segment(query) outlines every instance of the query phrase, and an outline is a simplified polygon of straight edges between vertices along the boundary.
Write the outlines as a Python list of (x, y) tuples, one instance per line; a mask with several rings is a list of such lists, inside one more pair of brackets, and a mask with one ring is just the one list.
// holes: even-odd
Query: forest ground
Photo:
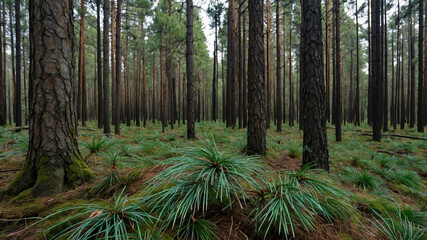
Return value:
[[(367, 124), (357, 128), (347, 123), (343, 128), (343, 139), (341, 143), (336, 142), (333, 127), (328, 127), (328, 139), (331, 171), (330, 177), (336, 185), (349, 192), (352, 205), (357, 209), (355, 214), (362, 222), (354, 220), (349, 226), (337, 223), (334, 227), (329, 223), (319, 223), (317, 233), (300, 233), (301, 238), (330, 239), (378, 239), (378, 233), (368, 219), (373, 219), (372, 212), (392, 211), (398, 207), (407, 208), (416, 212), (423, 212), (422, 221), (426, 221), (425, 212), (427, 205), (427, 141), (393, 137), (384, 137), (381, 142), (370, 141), (372, 137), (361, 134), (371, 132)], [(163, 166), (158, 163), (177, 154), (176, 149), (197, 145), (200, 140), (186, 140), (186, 127), (182, 125), (173, 130), (168, 129), (162, 134), (160, 124), (147, 123), (147, 128), (122, 126), (122, 136), (113, 137), (96, 153), (90, 154), (90, 145), (103, 137), (102, 132), (96, 128), (96, 122), (89, 122), (88, 128), (82, 128), (79, 132), (79, 145), (83, 157), (95, 174), (95, 180), (56, 196), (36, 199), (23, 199), (19, 196), (0, 202), (0, 239), (32, 239), (36, 236), (43, 239), (42, 235), (37, 235), (39, 230), (47, 228), (51, 222), (45, 222), (40, 226), (25, 228), (40, 217), (44, 217), (66, 206), (104, 201), (98, 198), (91, 198), (88, 190), (97, 182), (104, 172), (111, 170), (111, 162), (105, 152), (118, 152), (120, 156), (117, 163), (122, 184), (126, 186), (125, 192), (131, 197), (138, 197), (144, 190), (144, 184), (162, 170)], [(274, 128), (267, 131), (267, 155), (261, 159), (272, 172), (277, 171), (299, 170), (302, 159), (302, 133), (297, 126), (290, 128), (285, 124), (282, 133), (277, 133)], [(23, 164), (28, 144), (27, 129), (16, 134), (8, 128), (0, 128), (0, 135), (0, 189), (5, 188), (15, 177)], [(225, 128), (225, 124), (219, 123), (203, 122), (196, 125), (198, 139), (214, 138), (220, 152), (237, 153), (244, 151), (246, 140), (246, 130)], [(416, 133), (415, 129), (394, 131), (393, 133), (427, 138), (427, 134)], [(386, 166), (396, 172), (396, 176), (390, 178), (384, 171)], [(355, 175), (362, 176), (355, 180)]]

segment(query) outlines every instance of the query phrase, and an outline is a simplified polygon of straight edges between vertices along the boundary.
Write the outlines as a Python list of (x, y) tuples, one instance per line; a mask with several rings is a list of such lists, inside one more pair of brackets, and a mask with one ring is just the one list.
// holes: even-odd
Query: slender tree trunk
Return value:
[[(6, 113), (5, 109), (6, 103), (4, 98), (5, 92), (3, 86), (5, 85), (6, 79), (4, 78), (4, 74), (3, 61), (4, 63), (5, 59), (3, 59), (3, 44), (2, 33), (0, 33), (0, 123), (1, 126), (5, 126), (6, 124)], [(4, 4), (4, 0), (0, 3)], [(1, 26), (0, 27), (0, 32), (2, 31)], [(4, 16), (4, 11), (3, 14)], [(25, 77), (24, 80), (25, 82)]]
[(242, 71), (243, 58), (242, 53), (242, 45), (241, 16), (241, 7), (242, 3), (241, 0), (239, 0), (238, 5), (239, 3), (238, 10), (238, 60), (238, 89), (239, 93), (238, 106), (238, 118), (239, 116), (238, 128), (241, 129), (243, 124), (243, 97), (242, 82), (243, 78)]
[(294, 100), (293, 79), (293, 75), (292, 56), (292, 29), (290, 25), (289, 30), (289, 97), (289, 126), (294, 126), (294, 108), (293, 104)]
[(20, 5), (21, 1), (19, 0), (15, 0), (15, 22), (16, 44), (16, 67), (17, 71), (16, 72), (16, 85), (15, 89), (16, 91), (15, 95), (16, 99), (15, 98), (16, 104), (16, 117), (15, 122), (17, 127), (22, 126), (22, 117), (21, 96), (21, 20)]
[[(15, 48), (14, 39), (12, 11), (12, 5), (13, 1), (9, 1), (9, 25), (11, 53), (11, 57), (12, 77), (12, 103), (9, 104), (13, 106), (13, 120), (16, 124), (17, 116), (17, 115), (16, 94), (17, 93), (16, 86), (16, 76), (15, 59), (16, 61), (15, 54)], [(12, 122), (10, 119), (10, 124), (12, 124)]]
[(98, 70), (97, 68), (98, 88), (98, 128), (103, 128), (104, 124), (104, 112), (103, 90), (102, 69), (102, 65), (101, 44), (101, 28), (100, 7), (100, 1), (102, 0), (96, 0), (97, 10), (97, 64)]
[[(73, 55), (74, 51), (73, 0), (36, 0), (30, 2), (29, 10), (30, 14), (30, 46), (31, 50), (30, 69), (31, 80), (30, 85), (30, 104), (29, 147), (27, 157), (23, 169), (16, 179), (8, 187), (4, 192), (0, 193), (0, 199), (5, 195), (15, 195), (29, 188), (28, 194), (38, 197), (62, 192), (65, 186), (75, 186), (81, 183), (91, 175), (79, 152), (77, 138), (77, 122), (75, 102), (73, 75), (74, 70)], [(63, 29), (63, 35), (48, 34), (55, 29)], [(65, 93), (58, 96), (57, 92)], [(52, 58), (58, 60), (52, 62)], [(47, 7), (41, 8), (42, 5)]]
[(103, 83), (104, 105), (104, 134), (108, 135), (111, 133), (110, 128), (110, 116), (109, 101), (110, 103), (109, 94), (109, 24), (110, 4), (110, 0), (104, 0), (103, 11), (104, 9), (103, 44)]
[[(329, 0), (326, 0), (325, 4), (326, 6), (326, 18), (325, 22), (326, 40), (326, 116), (328, 121), (330, 122), (330, 40), (329, 19)], [(357, 16), (357, 11), (356, 13), (356, 18)], [(357, 0), (356, 1), (356, 6), (357, 4)]]
[(153, 125), (155, 123), (156, 115), (155, 107), (156, 103), (156, 78), (155, 74), (156, 70), (155, 65), (155, 56), (153, 52), (152, 70), (153, 78), (152, 85), (153, 83), (152, 96), (152, 121)]
[(193, 33), (193, 8), (194, 8), (192, 0), (186, 0), (187, 4), (187, 22), (186, 27), (187, 25), (186, 48), (186, 61), (187, 83), (187, 139), (195, 139), (195, 124), (194, 120), (195, 100), (194, 75), (194, 56)]
[[(3, 72), (3, 85), (1, 86), (3, 89), (3, 95), (1, 96), (3, 99), (4, 104), (3, 107), (2, 111), (4, 112), (4, 125), (6, 125), (6, 121), (8, 116), (7, 111), (7, 106), (6, 95), (7, 91), (6, 90), (6, 84), (7, 80), (6, 75), (7, 77), (6, 70), (7, 63), (6, 52), (7, 48), (6, 39), (6, 15), (5, 4), (5, 0), (2, 0), (2, 6), (3, 20), (2, 24), (3, 30), (3, 35), (2, 33), (3, 39), (3, 66), (2, 64)], [(10, 118), (10, 113), (9, 116)]]
[(381, 141), (381, 117), (382, 111), (381, 97), (382, 88), (381, 90), (382, 82), (380, 77), (381, 65), (381, 61), (380, 46), (381, 42), (380, 33), (380, 1), (371, 1), (372, 15), (372, 75), (372, 107), (374, 107), (372, 122), (373, 124), (373, 141)]
[(248, 102), (249, 106), (248, 111), (247, 147), (247, 154), (255, 154), (264, 155), (266, 151), (266, 130), (264, 97), (265, 81), (265, 67), (263, 21), (263, 6), (262, 1), (256, 0), (248, 0), (249, 16), (249, 38), (248, 65), (251, 66), (248, 70)]
[(114, 113), (112, 113), (116, 116), (114, 117), (115, 133), (116, 135), (120, 135), (120, 110), (121, 106), (120, 97), (121, 73), (121, 18), (122, 0), (118, 0), (117, 3), (116, 28), (116, 36), (115, 40), (116, 40), (115, 44), (116, 50), (116, 58), (115, 62), (116, 66), (115, 71), (116, 76), (115, 77), (115, 92)]
[(285, 82), (286, 78), (286, 22), (285, 20), (286, 12), (284, 9), (283, 14), (283, 88), (282, 93), (283, 99), (282, 106), (279, 107), (282, 107), (282, 120), (284, 124), (286, 120), (286, 80)]
[(217, 28), (218, 18), (216, 9), (215, 8), (214, 25), (214, 31), (215, 36), (214, 47), (214, 60), (213, 73), (212, 92), (212, 121), (216, 122), (217, 116), (217, 111), (218, 113), (217, 106), (218, 105), (217, 98), (217, 90), (218, 86), (217, 71), (217, 61), (218, 63), (217, 56), (217, 43), (218, 45), (217, 36)]
[(115, 15), (115, 0), (112, 0), (111, 3), (111, 78), (112, 86), (111, 90), (112, 102), (112, 124), (115, 125), (116, 119), (116, 93), (115, 95), (116, 87), (116, 83), (115, 76), (116, 78), (115, 59), (115, 37), (114, 39), (115, 33), (115, 20), (116, 22)]
[(423, 54), (424, 48), (423, 46), (424, 42), (424, 25), (423, 27), (424, 21), (423, 22), (424, 12), (424, 0), (421, 0), (419, 4), (419, 23), (418, 56), (418, 64), (419, 62), (418, 71), (418, 110), (417, 114), (418, 116), (417, 127), (417, 131), (420, 132), (424, 132), (423, 119), (426, 116), (423, 116), (423, 108), (427, 106), (423, 106), (423, 97), (426, 98), (426, 96), (423, 96), (423, 92), (424, 72), (423, 74), (424, 66), (424, 58)]
[(246, 61), (246, 14), (243, 14), (243, 67), (242, 71), (243, 77), (243, 128), (246, 128), (247, 126), (247, 113), (248, 109), (247, 104), (247, 88)]
[(383, 19), (384, 23), (383, 30), (384, 34), (383, 38), (384, 44), (384, 55), (383, 53), (384, 61), (383, 60), (384, 64), (383, 70), (384, 74), (383, 78), (384, 82), (384, 100), (383, 109), (384, 113), (383, 118), (383, 131), (388, 131), (388, 124), (389, 120), (388, 117), (388, 86), (388, 47), (387, 40), (388, 42), (387, 35), (387, 10), (386, 1), (384, 1), (383, 8)]
[(279, 1), (277, 1), (276, 4), (276, 59), (277, 57), (276, 66), (276, 106), (277, 132), (281, 132), (282, 128), (282, 112), (281, 83), (281, 54), (280, 33), (280, 8)]
[(359, 69), (360, 64), (359, 55), (360, 55), (359, 48), (359, 36), (358, 7), (357, 0), (356, 1), (356, 96), (354, 108), (355, 116), (355, 124), (356, 126), (360, 126), (360, 67)]
[(81, 0), (80, 12), (80, 28), (79, 55), (79, 84), (78, 89), (79, 87), (79, 91), (77, 102), (77, 110), (78, 120), (79, 118), (79, 113), (81, 113), (80, 118), (82, 122), (82, 125), (85, 126), (85, 119), (83, 119), (83, 91), (84, 85), (83, 87), (84, 65), (84, 28), (85, 8), (85, 4), (84, 0)]
[(340, 43), (340, 4), (339, 0), (334, 0), (334, 7), (335, 19), (334, 17), (336, 31), (335, 46), (335, 64), (334, 68), (336, 73), (335, 79), (336, 79), (335, 103), (336, 112), (335, 117), (336, 141), (342, 141), (341, 128), (341, 113), (342, 109), (341, 96), (341, 72), (340, 68), (341, 64)]
[(266, 31), (267, 35), (267, 72), (266, 70), (267, 78), (266, 87), (267, 87), (266, 91), (267, 99), (267, 103), (266, 108), (267, 106), (266, 113), (266, 126), (268, 130), (270, 128), (271, 116), (271, 78), (271, 61), (270, 50), (271, 32), (271, 28), (270, 7), (270, 0), (266, 0), (266, 9), (267, 27)]
[[(412, 33), (413, 31), (412, 17), (412, 13), (410, 13), (409, 16), (409, 33), (410, 37), (409, 41), (410, 47), (410, 68), (411, 72), (410, 77), (410, 88), (410, 116), (409, 120), (410, 124), (410, 128), (413, 128), (415, 124), (415, 60), (414, 62), (415, 56), (415, 45), (414, 47), (415, 42), (415, 38)], [(411, 5), (411, 0), (409, 0), (409, 5)]]

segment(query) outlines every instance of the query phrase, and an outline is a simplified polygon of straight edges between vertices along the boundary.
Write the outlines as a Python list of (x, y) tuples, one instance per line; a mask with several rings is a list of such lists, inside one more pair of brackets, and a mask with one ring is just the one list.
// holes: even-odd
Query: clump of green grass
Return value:
[(244, 186), (252, 186), (257, 185), (257, 181), (253, 176), (259, 175), (262, 170), (258, 158), (239, 155), (232, 155), (223, 153), (218, 150), (214, 141), (208, 140), (203, 140), (201, 146), (186, 148), (178, 151), (182, 156), (169, 159), (164, 162), (170, 166), (152, 179), (148, 194), (140, 200), (143, 202), (148, 203), (164, 222), (164, 228), (169, 227), (173, 227), (177, 222), (179, 226), (183, 224), (190, 218), (196, 218), (203, 215), (213, 206), (221, 206), (220, 209), (230, 207), (234, 202), (238, 202), (238, 206), (243, 207), (244, 203), (243, 199), (248, 199)]
[(54, 213), (47, 216), (36, 224), (49, 220), (54, 217), (61, 216), (65, 214), (72, 214), (63, 219), (58, 223), (48, 228), (43, 232), (46, 234), (56, 231), (49, 239), (70, 239), (74, 240), (95, 239), (116, 239), (120, 240), (129, 239), (129, 234), (135, 232), (140, 240), (145, 238), (145, 232), (151, 228), (156, 221), (156, 218), (147, 213), (139, 206), (131, 201), (122, 191), (119, 195), (115, 197), (113, 203), (95, 204), (87, 204), (63, 208)]
[(258, 198), (254, 199), (255, 207), (253, 213), (258, 232), (265, 232), (264, 237), (265, 239), (270, 232), (275, 232), (279, 235), (283, 235), (287, 237), (291, 235), (295, 238), (295, 228), (299, 226), (303, 228), (307, 231), (313, 231), (315, 228), (315, 220), (317, 216), (322, 216), (331, 221), (338, 219), (348, 220), (354, 208), (348, 203), (348, 194), (336, 187), (328, 180), (323, 179), (314, 174), (313, 170), (309, 170), (309, 166), (305, 166), (299, 172), (291, 171), (284, 174), (280, 174), (271, 181), (264, 180), (263, 186), (258, 189)]
[(391, 214), (386, 211), (385, 216), (383, 216), (374, 210), (374, 221), (371, 221), (377, 230), (384, 236), (389, 239), (394, 240), (418, 240), (422, 239), (425, 234), (426, 229), (419, 225), (409, 220), (408, 218), (399, 208), (395, 212)]
[(349, 183), (351, 183), (364, 189), (375, 189), (380, 186), (381, 182), (382, 182), (380, 178), (376, 177), (366, 170), (360, 171), (353, 167), (344, 166), (342, 170), (341, 176), (340, 176), (342, 181)]
[(293, 158), (301, 158), (302, 156), (302, 148), (301, 144), (299, 144), (294, 141), (290, 141), (290, 142), (286, 144), (285, 148), (288, 152), (288, 155)]
[(26, 154), (28, 150), (29, 146), (29, 140), (28, 136), (16, 135), (14, 136), (15, 142), (13, 145), (13, 150), (4, 152), (0, 154), (0, 160), (3, 160), (7, 158), (12, 157), (21, 156)]
[(204, 240), (213, 240), (218, 239), (218, 233), (216, 229), (216, 225), (208, 220), (203, 219), (199, 219), (191, 218), (193, 219), (188, 219), (187, 223), (177, 226), (177, 234), (178, 239)]
[(86, 159), (93, 154), (101, 153), (102, 152), (106, 151), (116, 144), (114, 142), (111, 138), (104, 137), (100, 138), (93, 137), (89, 142), (81, 142), (81, 144), (88, 153), (87, 154), (84, 158)]

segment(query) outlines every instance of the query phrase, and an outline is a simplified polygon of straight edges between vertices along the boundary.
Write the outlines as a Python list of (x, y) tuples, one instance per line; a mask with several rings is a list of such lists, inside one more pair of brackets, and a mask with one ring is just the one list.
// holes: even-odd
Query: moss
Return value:
[(79, 154), (77, 155), (73, 155), (71, 158), (71, 163), (66, 170), (65, 183), (71, 187), (74, 187), (92, 179), (93, 175), (91, 171)]

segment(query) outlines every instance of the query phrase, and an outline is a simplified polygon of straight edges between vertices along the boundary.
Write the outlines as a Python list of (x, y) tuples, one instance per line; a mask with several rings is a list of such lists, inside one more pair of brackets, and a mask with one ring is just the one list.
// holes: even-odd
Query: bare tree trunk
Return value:
[(116, 75), (114, 81), (115, 79), (115, 92), (114, 113), (112, 113), (116, 116), (114, 117), (115, 133), (116, 135), (120, 135), (120, 114), (121, 102), (120, 96), (121, 74), (121, 18), (122, 0), (118, 0), (117, 2), (117, 6), (116, 27), (116, 44), (115, 42), (116, 50), (116, 60), (115, 62), (116, 66), (115, 73)]
[(418, 113), (417, 130), (419, 132), (424, 132), (423, 119), (427, 116), (423, 116), (423, 110), (426, 106), (423, 105), (423, 98), (426, 98), (426, 96), (423, 96), (423, 92), (424, 73), (423, 74), (424, 67), (424, 58), (423, 54), (424, 48), (423, 46), (424, 42), (424, 23), (423, 19), (424, 15), (424, 2), (425, 1), (421, 0), (419, 4), (419, 23), (418, 56), (418, 61), (419, 65), (418, 70), (418, 110), (417, 115)]
[(277, 57), (276, 66), (276, 107), (276, 118), (277, 132), (281, 132), (282, 128), (282, 112), (281, 83), (281, 54), (280, 33), (280, 5), (278, 0), (276, 3), (276, 59)]
[(21, 29), (20, 4), (21, 0), (15, 0), (15, 22), (16, 44), (16, 70), (17, 68), (16, 75), (16, 89), (15, 87), (16, 92), (15, 94), (16, 100), (15, 98), (16, 104), (16, 117), (15, 122), (17, 127), (22, 126), (22, 117), (21, 96)]
[(302, 24), (302, 50), (301, 54), (302, 62), (301, 68), (302, 80), (302, 93), (303, 129), (304, 133), (303, 142), (303, 165), (311, 163), (314, 163), (316, 167), (329, 171), (328, 152), (325, 110), (325, 89), (323, 79), (322, 41), (321, 22), (321, 0), (306, 0), (302, 6), (303, 11)]
[(341, 113), (342, 109), (341, 96), (341, 73), (340, 68), (341, 64), (340, 43), (340, 4), (339, 0), (334, 0), (334, 10), (335, 16), (334, 18), (336, 31), (335, 46), (335, 65), (334, 67), (336, 74), (335, 78), (336, 80), (335, 103), (336, 112), (335, 117), (336, 141), (342, 141), (341, 130)]
[(110, 103), (109, 94), (109, 24), (110, 4), (110, 0), (104, 0), (103, 11), (104, 9), (104, 13), (103, 46), (103, 79), (104, 109), (103, 107), (104, 113), (104, 134), (108, 135), (111, 133), (110, 128), (110, 116), (109, 101)]
[(380, 77), (381, 65), (380, 42), (381, 44), (380, 31), (380, 1), (371, 1), (372, 13), (372, 75), (372, 107), (374, 107), (372, 123), (373, 123), (373, 141), (381, 141), (381, 122), (382, 106), (381, 102), (382, 94), (382, 82)]
[(102, 65), (101, 44), (101, 30), (100, 5), (100, 1), (102, 0), (96, 0), (97, 10), (97, 62), (98, 70), (97, 68), (98, 88), (98, 128), (102, 128), (104, 125), (104, 113), (103, 90), (102, 69)]
[[(27, 189), (31, 189), (28, 194), (38, 197), (62, 192), (65, 186), (75, 186), (81, 183), (91, 175), (79, 152), (77, 141), (77, 124), (76, 109), (74, 105), (74, 84), (73, 79), (74, 69), (73, 56), (74, 51), (73, 0), (36, 0), (30, 2), (30, 47), (32, 52), (30, 62), (30, 75), (32, 80), (30, 84), (30, 100), (31, 104), (30, 109), (29, 146), (27, 157), (23, 169), (16, 179), (0, 194), (0, 198), (6, 195), (15, 195)], [(62, 35), (48, 34), (54, 29), (63, 29)], [(57, 92), (65, 92), (58, 96)], [(48, 7), (39, 7), (43, 5)]]
[(267, 30), (266, 29), (267, 35), (267, 72), (266, 70), (267, 78), (266, 86), (267, 88), (267, 94), (266, 92), (267, 98), (267, 103), (266, 108), (267, 106), (266, 113), (266, 126), (268, 130), (270, 128), (271, 116), (271, 82), (270, 77), (271, 79), (271, 74), (270, 67), (271, 69), (270, 44), (270, 35), (271, 29), (270, 8), (270, 0), (267, 0), (266, 6)]
[(266, 128), (264, 99), (265, 81), (265, 66), (264, 45), (263, 22), (263, 6), (262, 1), (254, 0), (249, 0), (248, 4), (249, 10), (249, 38), (248, 65), (251, 66), (248, 70), (248, 102), (249, 106), (248, 111), (247, 147), (247, 154), (255, 154), (264, 155), (266, 151)]
[(193, 33), (193, 0), (186, 0), (187, 4), (187, 22), (186, 27), (187, 25), (186, 48), (186, 59), (187, 65), (186, 63), (187, 81), (187, 139), (195, 139), (195, 124), (194, 120), (195, 100), (194, 75), (194, 61), (193, 54), (194, 56)]

